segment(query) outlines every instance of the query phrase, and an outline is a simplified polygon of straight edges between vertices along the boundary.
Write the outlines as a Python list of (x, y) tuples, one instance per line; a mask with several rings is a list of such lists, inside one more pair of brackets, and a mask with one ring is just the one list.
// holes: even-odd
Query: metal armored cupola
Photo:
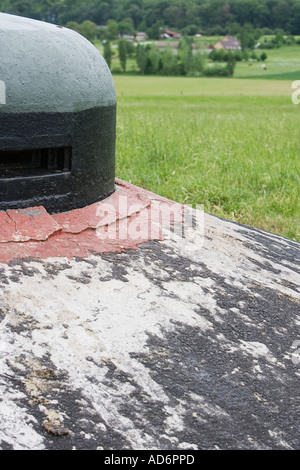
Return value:
[(107, 64), (98, 50), (87, 40), (72, 30), (39, 21), (1, 13), (0, 20), (0, 210), (23, 208), (42, 205), (50, 213), (65, 211), (82, 207), (102, 199), (114, 192), (115, 166), (116, 98), (113, 80)]

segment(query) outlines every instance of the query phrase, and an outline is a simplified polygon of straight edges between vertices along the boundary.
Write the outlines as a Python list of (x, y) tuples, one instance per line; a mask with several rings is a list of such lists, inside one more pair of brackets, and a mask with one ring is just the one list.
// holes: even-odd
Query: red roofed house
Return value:
[(181, 38), (181, 34), (177, 32), (169, 30), (165, 30), (164, 34), (163, 35), (164, 38), (169, 39), (179, 39)]

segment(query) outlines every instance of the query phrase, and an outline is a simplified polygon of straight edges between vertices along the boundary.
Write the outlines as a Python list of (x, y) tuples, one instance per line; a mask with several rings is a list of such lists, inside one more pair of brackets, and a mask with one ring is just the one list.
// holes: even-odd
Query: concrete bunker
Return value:
[(115, 182), (116, 97), (113, 80), (109, 69), (101, 54), (90, 42), (74, 31), (58, 26), (31, 19), (0, 13), (0, 59), (1, 63), (0, 80), (0, 210), (17, 209), (33, 206), (44, 206), (49, 213), (61, 212), (83, 207), (105, 198), (114, 192)]

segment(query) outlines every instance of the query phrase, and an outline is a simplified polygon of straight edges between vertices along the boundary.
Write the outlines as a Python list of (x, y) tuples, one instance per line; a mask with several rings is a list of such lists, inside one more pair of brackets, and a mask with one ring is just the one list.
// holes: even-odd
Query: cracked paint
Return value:
[[(165, 215), (172, 206), (173, 216), (172, 223), (182, 221), (183, 206), (150, 193), (118, 179), (116, 191), (111, 197), (82, 209), (78, 209), (68, 212), (51, 215), (42, 207), (37, 207), (19, 210), (9, 210), (5, 212), (0, 212), (0, 262), (8, 262), (15, 258), (38, 257), (43, 259), (57, 256), (71, 258), (75, 256), (80, 257), (86, 257), (94, 253), (121, 251), (125, 249), (135, 249), (142, 243), (150, 239), (159, 240), (164, 239), (163, 230)], [(128, 229), (132, 231), (132, 237), (128, 233)]]

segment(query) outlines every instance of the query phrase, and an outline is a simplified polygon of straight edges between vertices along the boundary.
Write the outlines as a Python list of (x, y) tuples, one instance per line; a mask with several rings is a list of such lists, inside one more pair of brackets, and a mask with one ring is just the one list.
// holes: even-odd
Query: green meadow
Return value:
[[(300, 45), (294, 44), (295, 45), (284, 46), (274, 49), (266, 50), (267, 58), (266, 62), (267, 70), (262, 69), (262, 62), (253, 61), (243, 62), (236, 63), (234, 78), (260, 78), (280, 80), (300, 80)], [(261, 54), (262, 50), (257, 50), (257, 55)]]
[[(118, 106), (117, 123), (116, 176), (173, 200), (195, 206), (202, 203), (206, 212), (223, 218), (259, 228), (300, 241), (299, 170), (299, 145), (300, 106), (292, 103), (292, 80), (232, 78), (203, 78), (125, 75), (114, 75)], [(246, 76), (247, 64), (243, 64)]]

